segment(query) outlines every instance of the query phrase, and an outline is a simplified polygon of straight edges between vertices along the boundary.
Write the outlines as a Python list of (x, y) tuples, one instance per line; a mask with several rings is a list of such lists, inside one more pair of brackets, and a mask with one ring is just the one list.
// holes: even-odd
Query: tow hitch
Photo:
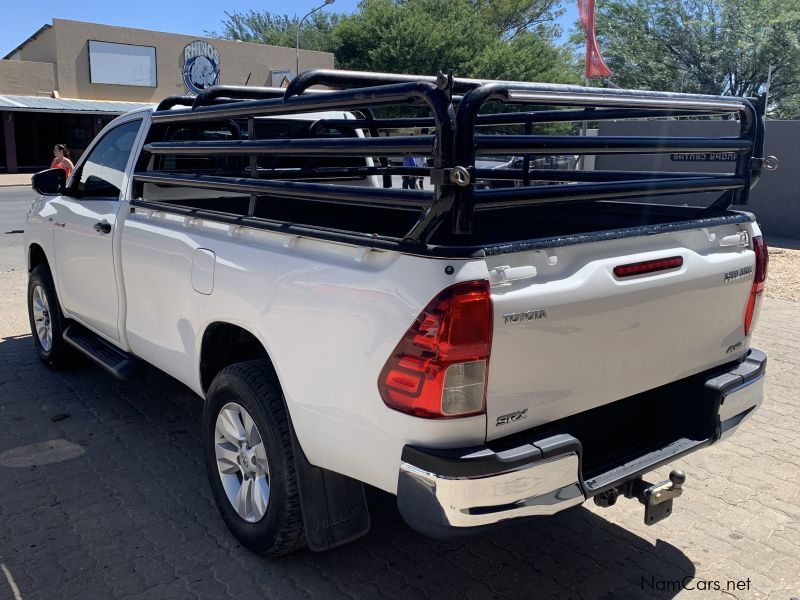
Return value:
[(638, 499), (645, 507), (644, 521), (645, 525), (652, 525), (666, 518), (671, 515), (673, 500), (681, 495), (686, 478), (685, 474), (680, 470), (675, 469), (670, 472), (669, 479), (656, 484), (651, 484), (639, 478), (627, 482), (618, 488), (613, 488), (594, 497), (595, 504), (602, 507), (613, 506), (620, 495), (625, 497)]

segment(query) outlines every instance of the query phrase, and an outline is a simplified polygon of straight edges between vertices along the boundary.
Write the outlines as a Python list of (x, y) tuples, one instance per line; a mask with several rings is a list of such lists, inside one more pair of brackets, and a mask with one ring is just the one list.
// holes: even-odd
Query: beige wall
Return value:
[(51, 95), (56, 88), (56, 72), (54, 64), (43, 62), (31, 62), (16, 60), (0, 60), (0, 94), (21, 95)]
[[(182, 55), (185, 45), (197, 39), (205, 39), (211, 42), (220, 53), (220, 84), (243, 85), (251, 73), (249, 85), (263, 85), (269, 80), (271, 70), (294, 68), (295, 53), (293, 48), (288, 48), (205, 38), (183, 35), (54, 19), (54, 24), (57, 61), (57, 78), (61, 97), (74, 98), (137, 101), (157, 101), (167, 96), (186, 93), (182, 78)], [(88, 40), (95, 40), (156, 47), (158, 88), (89, 83), (89, 73)], [(333, 67), (333, 54), (301, 50), (301, 70)]]
[(24, 47), (14, 54), (11, 58), (15, 60), (52, 63), (56, 63), (56, 33), (55, 28), (51, 27), (39, 33), (36, 38), (27, 42)]

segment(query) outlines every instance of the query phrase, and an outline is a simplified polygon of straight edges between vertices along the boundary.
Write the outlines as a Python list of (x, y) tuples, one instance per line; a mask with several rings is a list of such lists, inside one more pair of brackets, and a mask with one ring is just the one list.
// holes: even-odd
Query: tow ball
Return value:
[(673, 499), (681, 496), (686, 477), (683, 471), (675, 469), (670, 472), (669, 479), (656, 484), (651, 484), (639, 478), (627, 482), (619, 487), (608, 490), (594, 497), (595, 504), (602, 507), (609, 507), (614, 505), (618, 497), (622, 495), (627, 498), (637, 499), (645, 506), (644, 521), (645, 525), (652, 525), (668, 517), (672, 514)]

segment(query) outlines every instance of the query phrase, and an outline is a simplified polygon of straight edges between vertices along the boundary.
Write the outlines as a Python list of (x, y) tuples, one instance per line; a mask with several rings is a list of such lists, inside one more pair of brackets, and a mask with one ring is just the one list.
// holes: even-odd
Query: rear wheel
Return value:
[(65, 366), (73, 353), (72, 348), (67, 345), (63, 338), (64, 318), (61, 312), (51, 274), (46, 265), (41, 264), (33, 268), (29, 276), (27, 300), (30, 326), (35, 348), (40, 358), (48, 367), (55, 368)]
[(209, 388), (203, 414), (203, 443), (206, 466), (213, 494), (221, 515), (234, 536), (248, 549), (265, 555), (278, 556), (305, 546), (302, 515), (289, 426), (282, 395), (269, 366), (264, 359), (238, 363), (222, 369)]

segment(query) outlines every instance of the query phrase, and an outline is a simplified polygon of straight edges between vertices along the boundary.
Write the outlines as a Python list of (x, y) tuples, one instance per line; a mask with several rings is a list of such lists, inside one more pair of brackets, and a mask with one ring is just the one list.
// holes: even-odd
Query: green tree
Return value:
[[(205, 32), (214, 37), (295, 48), (298, 23), (300, 18), (296, 16), (279, 15), (263, 11), (252, 10), (242, 13), (225, 11), (226, 19), (223, 19), (221, 32)], [(336, 13), (324, 12), (320, 11), (315, 13), (304, 22), (300, 34), (301, 47), (305, 49), (334, 52), (333, 31), (340, 19)]]
[[(573, 82), (577, 74), (570, 53), (555, 46), (554, 38), (559, 32), (552, 19), (560, 13), (558, 0), (378, 0), (362, 0), (353, 15), (340, 16), (330, 13), (318, 13), (304, 25), (301, 34), (301, 47), (334, 52), (338, 68), (429, 74), (450, 69), (458, 76)], [(255, 11), (244, 13), (228, 13), (219, 37), (288, 46), (294, 46), (297, 18)]]
[(772, 116), (797, 116), (800, 103), (800, 0), (636, 0), (608, 0), (598, 4), (597, 23), (598, 36), (604, 57), (614, 73), (613, 82), (624, 87), (716, 94), (752, 96), (764, 92), (770, 66), (774, 67), (770, 92), (770, 107)]
[(556, 18), (564, 13), (560, 0), (469, 0), (479, 13), (481, 19), (489, 24), (507, 38), (511, 38), (526, 32), (534, 32), (552, 39), (560, 34), (560, 29), (555, 23)]

